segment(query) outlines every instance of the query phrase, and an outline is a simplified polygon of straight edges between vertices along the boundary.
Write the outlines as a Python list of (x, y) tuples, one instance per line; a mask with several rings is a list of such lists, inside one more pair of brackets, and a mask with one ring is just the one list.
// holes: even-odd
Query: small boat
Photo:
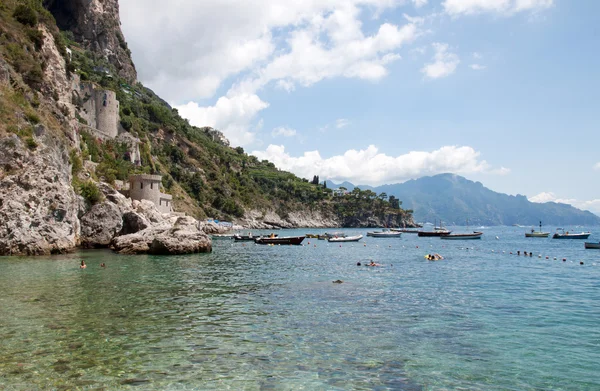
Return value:
[(323, 236), (328, 239), (328, 238), (335, 237), (346, 237), (347, 235), (343, 232), (333, 232), (329, 233), (325, 233), (321, 236)]
[[(253, 241), (262, 236), (255, 236), (250, 233), (247, 235), (234, 235), (233, 237), (235, 241)], [(271, 234), (271, 236), (277, 237), (279, 235), (275, 234)]]
[(305, 237), (308, 238), (319, 238), (320, 235), (318, 234), (306, 234)]
[(231, 240), (236, 235), (231, 233), (230, 233), (228, 234), (212, 234), (211, 237), (213, 240), (222, 239), (227, 239)]
[(552, 238), (555, 239), (587, 239), (591, 234), (591, 232), (571, 233), (561, 228), (558, 228), (556, 233), (554, 234)]
[(439, 237), (447, 235), (451, 233), (452, 232), (443, 227), (442, 222), (440, 219), (440, 225), (438, 228), (434, 223), (434, 229), (431, 231), (418, 231), (417, 233), (419, 237)]
[(375, 231), (373, 232), (369, 232), (368, 231), (367, 236), (379, 238), (394, 238), (401, 237), (402, 233), (403, 232), (389, 231)]
[(401, 228), (392, 228), (389, 230), (396, 232), (398, 232), (410, 234), (418, 234), (419, 231), (415, 229)]
[(531, 237), (538, 238), (545, 238), (549, 237), (550, 232), (543, 232), (542, 229), (542, 223), (540, 220), (539, 225), (540, 229), (539, 231), (535, 231), (532, 227), (531, 232), (525, 233), (525, 237), (527, 238)]
[(362, 239), (363, 237), (363, 235), (357, 235), (355, 236), (333, 237), (328, 238), (328, 242), (356, 242)]
[(584, 245), (585, 248), (588, 249), (600, 249), (600, 242), (585, 242)]
[(460, 233), (450, 234), (444, 235), (440, 237), (441, 239), (452, 240), (459, 240), (476, 239), (480, 239), (483, 234), (483, 232), (475, 232), (471, 233)]
[(271, 236), (267, 237), (259, 237), (255, 239), (255, 243), (259, 244), (263, 244), (270, 245), (268, 244), (277, 245), (300, 245), (306, 237), (304, 236), (292, 236), (284, 237)]

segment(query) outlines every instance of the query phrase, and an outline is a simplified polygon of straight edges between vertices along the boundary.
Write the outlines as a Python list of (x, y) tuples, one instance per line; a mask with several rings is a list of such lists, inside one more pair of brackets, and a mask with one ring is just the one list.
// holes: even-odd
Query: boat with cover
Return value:
[(457, 240), (476, 239), (480, 239), (483, 234), (483, 232), (478, 232), (474, 231), (473, 233), (461, 233), (449, 234), (441, 236), (440, 237), (441, 239), (452, 240)]
[(531, 232), (526, 232), (525, 235), (526, 238), (534, 237), (535, 238), (545, 238), (549, 237), (550, 232), (543, 232), (542, 229), (542, 223), (540, 220), (539, 225), (540, 229), (539, 231), (535, 231), (532, 227)]
[(591, 234), (591, 232), (571, 233), (561, 228), (557, 228), (557, 232), (551, 237), (554, 239), (587, 239)]
[(585, 242), (584, 245), (585, 248), (588, 249), (600, 249), (600, 242)]
[(369, 232), (368, 231), (367, 236), (379, 238), (394, 238), (401, 237), (402, 233), (402, 232), (391, 231), (387, 231), (383, 230), (385, 231), (379, 231)]
[(333, 237), (328, 238), (328, 242), (356, 242), (362, 239), (363, 237), (363, 235), (357, 235), (355, 236)]
[(276, 245), (301, 245), (306, 236), (297, 236), (277, 237), (271, 236), (269, 237), (260, 237), (255, 239), (255, 243), (269, 245), (269, 244)]

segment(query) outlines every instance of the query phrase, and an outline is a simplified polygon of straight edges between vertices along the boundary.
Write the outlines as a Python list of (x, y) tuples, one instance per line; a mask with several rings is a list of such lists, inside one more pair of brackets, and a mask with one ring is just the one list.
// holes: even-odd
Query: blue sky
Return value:
[(123, 26), (141, 81), (173, 104), (193, 125), (217, 127), (237, 146), (301, 176), (373, 185), (396, 182), (449, 171), (480, 182), (493, 190), (510, 194), (524, 194), (536, 201), (558, 200), (600, 213), (599, 157), (595, 143), (600, 97), (600, 54), (598, 48), (600, 2), (553, 0), (340, 0), (285, 2), (277, 0), (178, 0), (167, 8), (158, 1), (120, 0)]

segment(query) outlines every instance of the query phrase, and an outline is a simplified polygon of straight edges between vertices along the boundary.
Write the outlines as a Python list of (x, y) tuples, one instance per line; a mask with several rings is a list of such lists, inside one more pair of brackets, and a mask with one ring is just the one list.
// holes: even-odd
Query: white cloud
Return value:
[(551, 202), (556, 200), (557, 198), (555, 194), (551, 192), (543, 192), (534, 196), (527, 199), (531, 202), (540, 203), (542, 203)]
[(535, 11), (551, 7), (553, 4), (553, 0), (444, 0), (442, 5), (447, 13), (454, 16), (461, 15), (465, 15), (490, 12), (488, 13), (511, 14), (523, 11)]
[[(405, 1), (389, 0), (340, 0), (284, 2), (280, 0), (250, 0), (246, 1), (226, 0), (178, 0), (175, 5), (166, 7), (159, 0), (120, 0), (120, 10), (124, 31), (139, 71), (140, 79), (168, 100), (180, 102), (212, 97), (225, 80), (239, 74), (258, 75), (256, 88), (246, 92), (255, 93), (260, 86), (273, 80), (285, 80), (277, 85), (289, 91), (294, 82), (307, 85), (328, 77), (343, 76), (376, 80), (386, 75), (385, 66), (390, 62), (383, 58), (416, 36), (416, 23), (410, 22), (404, 26), (383, 23), (374, 35), (364, 36), (361, 19), (367, 11), (377, 16), (384, 10), (402, 5)], [(281, 67), (295, 64), (288, 73)], [(303, 70), (295, 77), (299, 69)], [(415, 4), (424, 2), (416, 0)]]
[[(193, 124), (200, 126), (214, 126), (223, 131), (233, 145), (251, 143), (255, 138), (251, 124), (260, 111), (269, 106), (258, 97), (261, 90), (269, 85), (292, 93), (298, 86), (307, 87), (326, 79), (341, 77), (377, 81), (387, 76), (389, 65), (401, 58), (397, 50), (417, 38), (422, 18), (405, 17), (402, 24), (382, 23), (366, 31), (361, 21), (371, 15), (376, 18), (385, 10), (407, 4), (407, 0), (338, 0), (287, 2), (279, 0), (250, 0), (246, 1), (224, 0), (178, 0), (176, 6), (165, 7), (158, 0), (120, 0), (123, 27), (139, 70), (140, 79), (173, 104)], [(213, 98), (224, 82), (236, 80), (229, 90), (211, 106), (201, 106), (197, 103), (200, 99)], [(413, 5), (423, 5), (423, 0), (416, 0)]]
[(433, 43), (432, 45), (435, 51), (434, 62), (425, 65), (421, 70), (428, 78), (435, 79), (448, 76), (455, 71), (460, 62), (459, 56), (448, 51), (450, 45), (443, 43)]
[(286, 127), (278, 127), (274, 129), (273, 128), (272, 135), (274, 137), (280, 136), (287, 137), (292, 137), (297, 135), (297, 131), (294, 129)]
[(337, 129), (341, 129), (351, 124), (351, 120), (350, 122), (348, 119), (341, 118), (343, 119), (337, 119), (335, 125), (335, 126)]
[(555, 193), (551, 192), (543, 192), (535, 196), (528, 198), (530, 202), (540, 203), (553, 202), (571, 205), (579, 209), (583, 210), (587, 210), (600, 216), (600, 199), (596, 199), (584, 201), (573, 199), (561, 198), (557, 197)]
[(488, 67), (480, 64), (472, 64), (471, 63), (470, 68), (477, 71), (486, 69)]
[(600, 170), (600, 162), (599, 162), (594, 165), (594, 170)]
[(483, 57), (480, 53), (476, 52), (473, 52), (472, 54), (473, 58), (478, 60), (483, 58)]
[[(214, 106), (202, 107), (193, 101), (183, 105), (175, 107), (183, 117), (189, 119), (191, 124), (200, 127), (205, 126), (209, 126), (217, 128), (223, 132), (233, 145), (246, 145), (254, 142), (254, 133), (250, 132), (251, 125), (259, 112), (270, 105), (263, 101), (255, 94), (238, 94), (238, 95), (223, 97), (219, 98)], [(259, 121), (256, 127), (261, 127), (263, 122)]]
[(428, 0), (412, 0), (413, 4), (414, 2), (415, 7), (419, 8), (427, 4), (428, 2)]
[(349, 150), (342, 155), (324, 159), (318, 151), (305, 152), (301, 157), (294, 157), (287, 153), (283, 145), (269, 145), (266, 150), (251, 152), (259, 159), (266, 159), (274, 163), (278, 168), (292, 172), (300, 177), (311, 178), (314, 174), (335, 181), (342, 181), (347, 180), (352, 182), (373, 185), (402, 182), (412, 178), (449, 172), (462, 173), (489, 172), (489, 165), (479, 158), (479, 153), (469, 146), (446, 146), (431, 152), (415, 151), (395, 157), (379, 153), (378, 149), (372, 145), (363, 150)]
[(499, 167), (501, 168), (495, 169), (490, 171), (490, 173), (495, 175), (504, 176), (509, 175), (511, 172), (511, 170), (507, 168), (503, 167)]

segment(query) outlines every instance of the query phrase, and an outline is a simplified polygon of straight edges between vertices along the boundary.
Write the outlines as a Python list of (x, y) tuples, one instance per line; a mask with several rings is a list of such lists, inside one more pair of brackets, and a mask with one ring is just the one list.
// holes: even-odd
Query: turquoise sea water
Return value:
[[(400, 238), (365, 238), (357, 244), (334, 244), (306, 238), (303, 246), (261, 246), (214, 240), (212, 254), (171, 257), (119, 256), (103, 250), (49, 258), (0, 258), (0, 390), (124, 389), (159, 390), (600, 390), (600, 250), (584, 250), (582, 240), (524, 239), (524, 228), (497, 227), (486, 229), (481, 241), (445, 241), (405, 234)], [(425, 253), (441, 253), (446, 259), (437, 263), (424, 260)], [(383, 267), (355, 266), (372, 258)], [(281, 236), (326, 230), (279, 231)], [(534, 252), (534, 257), (516, 256), (516, 250)], [(600, 228), (595, 228), (589, 241), (600, 239)], [(79, 270), (79, 259), (87, 259), (88, 269)], [(346, 230), (365, 234), (367, 230)]]

